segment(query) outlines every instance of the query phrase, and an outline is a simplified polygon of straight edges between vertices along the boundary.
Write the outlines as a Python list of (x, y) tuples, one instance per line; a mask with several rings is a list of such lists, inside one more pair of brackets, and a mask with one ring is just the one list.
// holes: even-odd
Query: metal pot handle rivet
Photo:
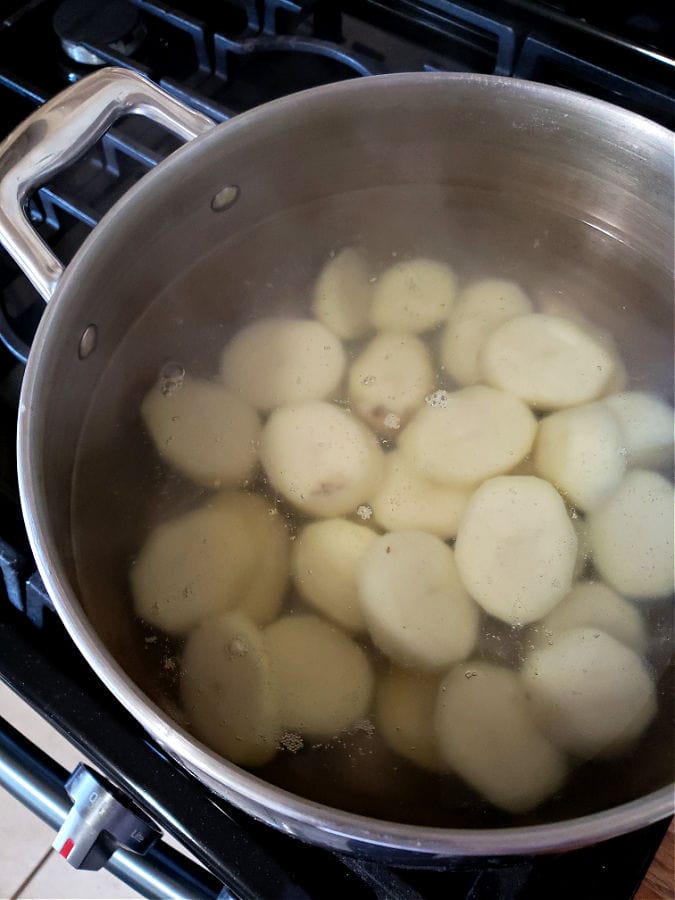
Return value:
[(24, 202), (31, 191), (79, 157), (97, 141), (119, 117), (131, 114), (142, 115), (165, 127), (187, 142), (213, 127), (213, 121), (176, 100), (144, 77), (121, 68), (109, 67), (92, 74), (72, 85), (39, 108), (10, 134), (0, 146), (0, 240), (46, 302), (51, 297), (65, 268), (32, 227), (23, 211)]

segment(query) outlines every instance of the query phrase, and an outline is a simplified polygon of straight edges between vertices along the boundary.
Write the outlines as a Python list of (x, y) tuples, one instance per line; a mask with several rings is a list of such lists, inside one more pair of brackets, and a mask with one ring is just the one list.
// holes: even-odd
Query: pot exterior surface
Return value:
[[(352, 814), (305, 800), (227, 762), (192, 738), (148, 689), (137, 637), (119, 614), (117, 562), (128, 550), (114, 547), (115, 501), (111, 494), (111, 519), (101, 515), (103, 491), (111, 476), (110, 448), (117, 422), (131, 421), (128, 398), (141, 398), (180, 336), (188, 355), (212, 329), (214, 312), (235, 328), (243, 312), (229, 312), (245, 273), (253, 270), (261, 250), (254, 235), (262, 221), (279, 237), (276, 257), (281, 266), (290, 245), (273, 223), (287, 211), (303, 210), (298, 235), (319, 234), (328, 208), (325, 242), (314, 240), (308, 267), (350, 233), (376, 222), (372, 200), (395, 187), (398, 211), (409, 205), (411, 222), (422, 222), (428, 196), (430, 225), (445, 223), (452, 197), (496, 211), (502, 258), (514, 252), (516, 237), (533, 245), (531, 209), (547, 210), (551, 224), (543, 238), (554, 261), (556, 247), (562, 247), (570, 273), (578, 263), (580, 285), (593, 270), (584, 304), (611, 325), (620, 342), (658, 360), (669, 359), (672, 329), (673, 137), (662, 127), (607, 104), (547, 86), (485, 76), (430, 74), (379, 77), (327, 86), (260, 107), (211, 130), (179, 150), (131, 190), (98, 225), (66, 270), (40, 324), (24, 380), (19, 425), (20, 488), (28, 530), (41, 575), (67, 628), (100, 678), (166, 750), (216, 791), (255, 816), (295, 836), (344, 851), (364, 852), (390, 862), (433, 861), (459, 855), (491, 856), (572, 848), (634, 829), (673, 813), (672, 760), (662, 745), (654, 777), (638, 781), (634, 800), (564, 821), (518, 828), (475, 829), (408, 826)], [(91, 525), (91, 557), (81, 566), (72, 531), (81, 514)], [(634, 334), (635, 318), (617, 316), (610, 299), (628, 293), (632, 313), (651, 324), (643, 342)], [(255, 315), (291, 305), (276, 281), (275, 290), (262, 294)], [(91, 402), (113, 366), (117, 375), (103, 417)], [(671, 392), (673, 370), (658, 363), (649, 369), (652, 387)], [(188, 324), (176, 296), (187, 283), (194, 298), (194, 316)], [(583, 223), (586, 240), (555, 233), (555, 222)], [(118, 462), (131, 471), (144, 449), (130, 445)], [(90, 463), (74, 492), (77, 460), (84, 453)], [(158, 296), (171, 327), (155, 329)], [(91, 422), (85, 449), (81, 445), (84, 420)], [(621, 245), (629, 249), (619, 265), (616, 254)], [(345, 208), (333, 198), (352, 197)], [(81, 590), (89, 579), (97, 590)]]

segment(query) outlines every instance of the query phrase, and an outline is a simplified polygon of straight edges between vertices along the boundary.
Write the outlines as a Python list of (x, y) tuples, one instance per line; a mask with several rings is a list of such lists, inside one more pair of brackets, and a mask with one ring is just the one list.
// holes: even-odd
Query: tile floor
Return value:
[[(129, 900), (140, 896), (106, 871), (94, 872), (75, 871), (50, 848), (55, 832), (0, 787), (0, 898), (34, 900), (77, 900), (82, 897), (97, 900)], [(65, 739), (0, 681), (0, 714), (32, 741), (70, 771), (84, 759)]]

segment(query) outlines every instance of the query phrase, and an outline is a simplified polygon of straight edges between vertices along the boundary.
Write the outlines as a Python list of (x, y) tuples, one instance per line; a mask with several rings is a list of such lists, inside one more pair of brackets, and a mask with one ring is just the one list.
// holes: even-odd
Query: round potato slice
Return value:
[(552, 646), (543, 647), (529, 657), (523, 669), (522, 674), (537, 722), (548, 737), (558, 746), (581, 758), (615, 755), (633, 742), (647, 726), (656, 713), (656, 699), (654, 686), (641, 658), (632, 650), (598, 628), (574, 628), (558, 636)]
[(221, 494), (212, 501), (213, 505), (229, 511), (233, 521), (248, 538), (253, 549), (255, 562), (239, 590), (234, 606), (259, 626), (267, 625), (279, 615), (289, 579), (290, 559), (290, 540), (286, 523), (274, 507), (259, 495), (232, 492)]
[(130, 571), (130, 579), (136, 613), (140, 618), (170, 635), (182, 635), (203, 619), (236, 605), (256, 562), (256, 548), (247, 529), (242, 527), (240, 513), (226, 503), (220, 506), (216, 503), (190, 512), (160, 525), (149, 535)]
[(499, 326), (488, 338), (480, 354), (480, 368), (484, 379), (491, 385), (514, 394), (536, 409), (553, 410), (585, 403), (595, 399), (601, 395), (613, 376), (615, 367), (615, 357), (610, 348), (576, 323), (563, 317), (533, 313), (513, 318)]
[(452, 550), (437, 537), (420, 531), (403, 531), (379, 536), (364, 554), (359, 567), (358, 582), (362, 606), (371, 636), (376, 645), (395, 662), (404, 667), (432, 670), (441, 668), (466, 657), (472, 650), (477, 637), (479, 613), (460, 582)]
[(614, 492), (604, 503), (589, 514), (588, 524), (594, 564), (603, 579), (620, 593), (637, 598), (655, 598), (668, 596), (674, 588), (673, 543), (673, 487), (662, 475), (646, 470), (635, 469), (628, 472)]
[(349, 340), (361, 337), (370, 329), (370, 307), (372, 295), (372, 286), (369, 282), (369, 273), (365, 262), (359, 251), (352, 247), (346, 247), (326, 263), (314, 286), (312, 310), (317, 319), (321, 322), (334, 334), (343, 339)]
[(544, 617), (570, 589), (577, 556), (577, 536), (561, 497), (547, 481), (529, 476), (502, 476), (487, 481), (477, 489), (470, 499), (459, 529), (455, 547), (455, 555), (460, 576), (467, 590), (486, 612), (512, 625), (524, 625)]
[(454, 538), (471, 493), (469, 489), (435, 483), (423, 477), (410, 465), (400, 451), (393, 451), (384, 456), (384, 477), (379, 489), (370, 501), (375, 522), (387, 531), (415, 530), (424, 531), (445, 539)]
[(374, 679), (370, 663), (364, 651), (338, 628), (313, 615), (286, 616), (271, 625), (264, 632), (265, 642), (279, 687), (279, 697), (282, 727), (313, 740), (328, 740), (342, 733), (367, 713), (373, 691)]
[(221, 375), (228, 387), (259, 410), (268, 411), (279, 406), (323, 399), (329, 396), (339, 384), (345, 368), (345, 354), (340, 340), (320, 322), (311, 320), (266, 318), (257, 321), (239, 331), (226, 346), (221, 359)]
[(247, 617), (236, 611), (203, 621), (189, 635), (183, 653), (180, 684), (182, 703), (189, 720), (191, 730), (210, 747), (232, 762), (246, 766), (261, 766), (275, 755), (280, 732), (277, 693), (262, 634)]
[(393, 751), (424, 769), (439, 771), (443, 768), (436, 745), (434, 718), (439, 682), (437, 677), (400, 670), (394, 670), (380, 679), (376, 691), (376, 721), (379, 732), (386, 743)]
[(292, 565), (294, 583), (302, 597), (318, 610), (351, 632), (361, 632), (367, 630), (359, 599), (356, 575), (361, 558), (377, 536), (370, 528), (340, 519), (328, 519), (311, 523), (303, 528), (297, 536), (293, 546)]
[(299, 510), (310, 515), (325, 517), (334, 517), (354, 512), (377, 488), (381, 479), (382, 453), (374, 436), (361, 422), (349, 413), (327, 402), (316, 402), (294, 407), (281, 408), (272, 413), (263, 430), (260, 443), (260, 459), (272, 486)]
[(144, 423), (159, 453), (173, 467), (199, 484), (207, 486), (233, 486), (243, 484), (251, 475), (257, 460), (257, 448), (261, 427), (258, 415), (250, 405), (222, 385), (202, 380), (185, 377), (170, 390), (160, 381), (144, 398), (141, 408)]
[(537, 428), (537, 422), (529, 408), (515, 396), (486, 386), (477, 385), (444, 395), (441, 402), (426, 403), (400, 435), (398, 446), (405, 459), (424, 477), (443, 484), (472, 485), (513, 468), (530, 452)]
[(618, 421), (630, 466), (647, 468), (673, 465), (673, 446), (674, 442), (673, 409), (665, 402), (653, 394), (642, 392), (625, 392), (608, 396), (604, 401)]
[(478, 361), (479, 353), (490, 334), (504, 322), (514, 317), (532, 312), (532, 304), (522, 289), (514, 282), (502, 279), (490, 278), (472, 282), (458, 294), (441, 339), (440, 352), (441, 361), (447, 373), (461, 385), (475, 384), (481, 377)]
[(539, 621), (533, 629), (534, 640), (539, 646), (553, 645), (561, 635), (570, 630), (581, 627), (591, 627), (602, 631), (639, 653), (643, 653), (647, 645), (647, 635), (644, 621), (639, 611), (635, 606), (602, 582), (584, 581), (576, 584), (557, 606), (543, 619)]
[(414, 336), (390, 332), (377, 334), (354, 362), (349, 373), (349, 396), (353, 409), (377, 431), (386, 435), (395, 435), (397, 431), (423, 403), (433, 384), (433, 374), (430, 353), (421, 340)]
[(425, 258), (417, 258), (412, 260), (399, 262), (386, 270), (378, 279), (374, 287), (371, 311), (371, 322), (378, 330), (415, 333), (427, 331), (446, 319), (454, 301), (456, 290), (456, 276), (447, 265)]
[(516, 672), (481, 661), (473, 661), (453, 668), (441, 683), (435, 715), (435, 724), (440, 755), (445, 763), (495, 806), (514, 814), (527, 812), (558, 791), (567, 776), (566, 758), (546, 738), (539, 730), (528, 707), (523, 686)]
[(599, 505), (615, 489), (625, 472), (626, 462), (620, 428), (614, 416), (603, 402), (595, 402), (557, 412), (545, 417), (540, 423), (535, 446), (535, 464), (538, 474), (552, 482), (571, 504), (583, 511), (587, 511)]

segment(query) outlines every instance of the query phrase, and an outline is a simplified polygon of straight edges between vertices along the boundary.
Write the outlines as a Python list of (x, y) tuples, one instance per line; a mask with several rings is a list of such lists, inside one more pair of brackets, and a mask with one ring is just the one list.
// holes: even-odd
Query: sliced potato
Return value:
[(358, 581), (361, 603), (372, 639), (380, 649), (401, 666), (426, 670), (438, 669), (464, 658), (471, 652), (477, 637), (479, 613), (460, 582), (452, 550), (437, 537), (420, 531), (402, 531), (380, 536), (373, 542), (364, 555), (359, 566)]
[(602, 582), (596, 581), (585, 581), (577, 583), (556, 607), (543, 619), (538, 622), (533, 630), (533, 637), (539, 646), (553, 645), (566, 631), (581, 627), (595, 628), (604, 632), (639, 653), (643, 653), (647, 645), (647, 634), (644, 621), (637, 607)]
[(390, 332), (383, 332), (374, 337), (355, 361), (349, 371), (349, 396), (353, 409), (377, 431), (386, 435), (394, 435), (423, 403), (433, 384), (433, 374), (430, 353), (422, 341), (413, 335)]
[(435, 717), (439, 752), (445, 763), (495, 806), (514, 814), (527, 812), (558, 791), (567, 776), (566, 758), (540, 732), (529, 710), (521, 680), (515, 672), (481, 661), (472, 661), (454, 667), (441, 682)]
[(487, 386), (476, 385), (446, 395), (442, 403), (425, 404), (400, 435), (398, 447), (406, 459), (422, 476), (443, 484), (472, 485), (513, 468), (530, 452), (537, 428), (537, 421), (527, 406), (514, 396)]
[(290, 557), (290, 540), (286, 523), (273, 507), (262, 496), (233, 492), (222, 494), (213, 499), (212, 504), (230, 512), (232, 520), (249, 540), (253, 548), (255, 562), (238, 593), (234, 606), (259, 626), (267, 625), (278, 616), (289, 579)]
[(256, 563), (256, 548), (247, 529), (243, 528), (239, 511), (228, 504), (215, 504), (190, 512), (160, 525), (149, 535), (129, 573), (136, 614), (145, 621), (170, 635), (182, 635), (203, 619), (236, 605)]
[(538, 474), (552, 482), (572, 505), (583, 511), (587, 511), (599, 505), (615, 489), (625, 472), (626, 460), (623, 452), (621, 431), (615, 417), (603, 402), (595, 402), (556, 412), (545, 417), (540, 423), (535, 446), (535, 464)]
[(438, 677), (401, 670), (393, 670), (380, 679), (376, 691), (376, 721), (378, 730), (386, 744), (396, 753), (425, 769), (438, 772), (443, 768), (436, 745), (434, 717), (439, 685)]
[(328, 740), (342, 733), (367, 713), (373, 691), (374, 679), (370, 663), (364, 651), (338, 628), (313, 615), (284, 616), (264, 631), (265, 642), (279, 687), (280, 714), (283, 728), (299, 733), (313, 740)]
[(654, 394), (634, 391), (610, 395), (604, 401), (618, 421), (627, 453), (629, 465), (642, 468), (673, 466), (673, 446), (674, 442), (673, 409)]
[(359, 251), (352, 247), (346, 247), (326, 263), (314, 285), (312, 310), (317, 319), (321, 322), (334, 334), (343, 339), (349, 340), (361, 337), (370, 329), (370, 307), (372, 295), (372, 286), (369, 282), (369, 274), (365, 261)]
[(141, 411), (144, 423), (159, 453), (175, 468), (199, 484), (207, 486), (233, 486), (243, 484), (252, 473), (257, 459), (257, 449), (261, 426), (257, 413), (250, 405), (221, 384), (186, 377), (172, 390), (163, 390), (160, 383), (154, 386), (143, 400)]
[(662, 475), (646, 470), (636, 469), (629, 471), (613, 493), (605, 502), (590, 513), (588, 523), (594, 565), (604, 580), (620, 593), (637, 598), (650, 598), (665, 597), (672, 593), (674, 585), (673, 548), (673, 487)]
[(273, 487), (302, 512), (319, 517), (334, 517), (354, 512), (377, 488), (381, 479), (382, 453), (374, 436), (360, 421), (349, 413), (326, 401), (276, 409), (270, 416), (263, 430), (260, 443), (260, 460)]
[(398, 450), (385, 454), (383, 481), (370, 502), (375, 522), (387, 531), (416, 530), (424, 531), (446, 539), (454, 538), (471, 493), (467, 488), (435, 483), (420, 475)]
[(514, 282), (502, 279), (489, 278), (472, 282), (459, 293), (450, 313), (447, 325), (442, 336), (440, 348), (440, 359), (447, 373), (460, 384), (469, 385), (479, 381), (481, 377), (478, 360), (480, 350), (491, 333), (504, 322), (516, 316), (532, 312), (532, 304), (522, 289)]
[(231, 612), (202, 622), (189, 634), (183, 654), (180, 685), (182, 702), (193, 732), (209, 746), (232, 762), (247, 766), (261, 766), (275, 755), (280, 732), (277, 692), (262, 634), (248, 618), (239, 612)]
[(654, 686), (642, 660), (635, 652), (596, 627), (579, 627), (559, 635), (551, 646), (545, 646), (531, 655), (523, 668), (522, 675), (539, 725), (554, 743), (579, 757), (612, 756), (629, 746), (647, 726), (656, 713), (656, 698)]
[(361, 632), (367, 630), (359, 599), (356, 574), (362, 556), (377, 536), (370, 528), (341, 519), (327, 519), (309, 524), (298, 533), (293, 546), (292, 565), (294, 583), (302, 597), (318, 610), (351, 632)]
[(480, 368), (484, 379), (491, 385), (514, 394), (536, 409), (553, 410), (588, 402), (602, 395), (614, 373), (615, 356), (611, 349), (584, 328), (564, 317), (533, 313), (513, 318), (499, 326), (488, 338), (480, 354)]
[(300, 319), (266, 318), (254, 322), (237, 333), (225, 348), (221, 360), (221, 376), (230, 389), (259, 410), (268, 411), (280, 406), (324, 399), (331, 395), (341, 380), (345, 366), (345, 354), (340, 340), (320, 322)]
[(455, 299), (456, 287), (456, 276), (447, 265), (427, 258), (418, 258), (407, 261), (402, 261), (388, 268), (378, 279), (374, 287), (371, 311), (371, 322), (378, 330), (415, 333), (427, 331), (446, 319)]
[(467, 590), (486, 612), (513, 625), (525, 625), (545, 616), (570, 589), (577, 555), (577, 537), (561, 497), (547, 481), (529, 476), (501, 476), (487, 481), (472, 495), (460, 525), (455, 547), (455, 554), (460, 576)]

